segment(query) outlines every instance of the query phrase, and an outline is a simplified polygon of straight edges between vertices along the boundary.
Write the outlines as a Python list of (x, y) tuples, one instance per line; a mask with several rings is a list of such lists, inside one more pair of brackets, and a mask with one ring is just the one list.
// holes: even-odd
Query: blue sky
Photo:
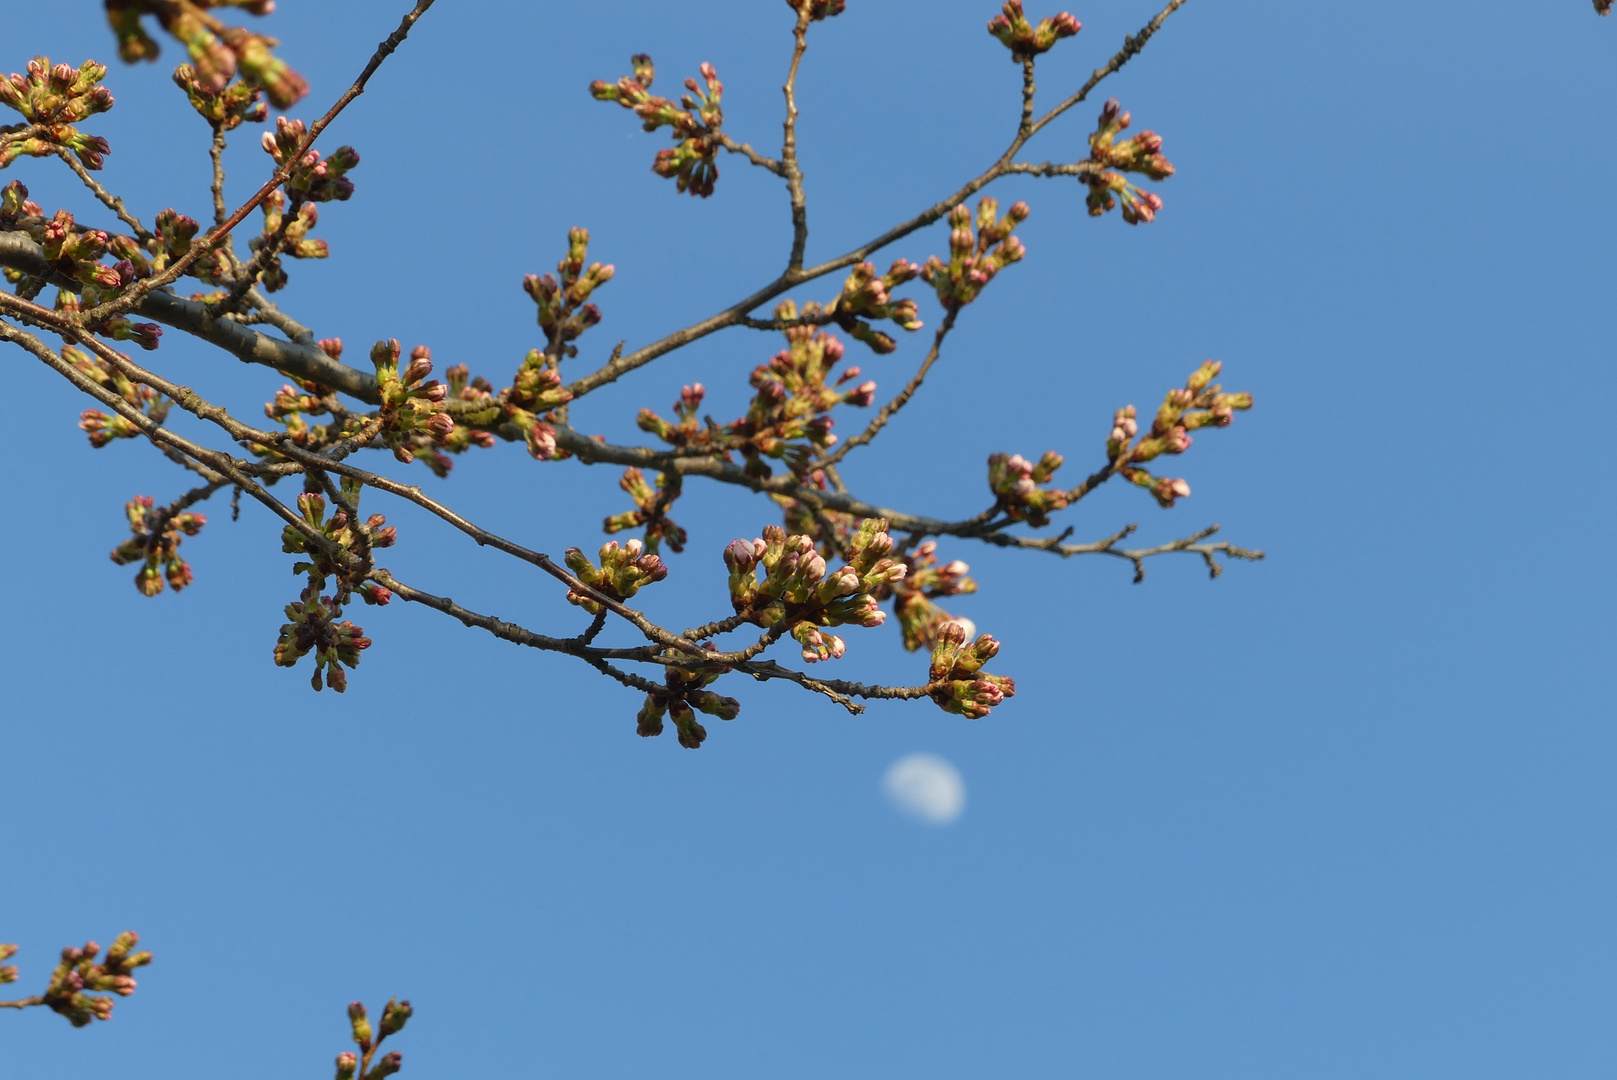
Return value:
[[(108, 560), (130, 494), (177, 495), (186, 481), (147, 446), (89, 449), (73, 421), (84, 404), (58, 377), (12, 351), (4, 718), (0, 720), (0, 939), (22, 943), (25, 989), (61, 945), (136, 927), (158, 958), (110, 1023), (82, 1032), (39, 1010), (0, 1018), (4, 1071), (26, 1077), (118, 1067), (131, 1080), (227, 1071), (241, 1080), (324, 1075), (344, 1042), (346, 1001), (411, 997), (418, 1015), (400, 1041), (407, 1076), (748, 1077), (1583, 1077), (1612, 1073), (1617, 732), (1610, 698), (1612, 454), (1601, 411), (1612, 398), (1616, 29), (1581, 0), (1328, 4), (1193, 0), (1110, 86), (1178, 167), (1153, 226), (1090, 219), (1068, 181), (1007, 182), (997, 194), (1031, 201), (1027, 255), (968, 310), (925, 391), (846, 474), (872, 500), (957, 518), (981, 509), (988, 453), (1065, 451), (1075, 474), (1098, 457), (1113, 408), (1151, 405), (1207, 356), (1258, 405), (1176, 462), (1195, 494), (1168, 513), (1135, 490), (1102, 490), (1066, 518), (1087, 539), (1135, 521), (1153, 543), (1212, 524), (1270, 557), (1209, 582), (1197, 560), (1158, 560), (1137, 587), (1123, 565), (950, 545), (983, 585), (959, 610), (999, 637), (1019, 696), (980, 723), (890, 704), (855, 719), (798, 691), (743, 686), (744, 712), (696, 753), (633, 735), (636, 697), (568, 661), (522, 651), (402, 603), (359, 619), (376, 642), (341, 698), (269, 662), (281, 608), (298, 588), (266, 512), (209, 506), (210, 525), (187, 545), (195, 587), (147, 601)], [(618, 268), (579, 368), (715, 311), (774, 273), (790, 235), (776, 181), (729, 159), (712, 200), (682, 198), (647, 169), (661, 141), (585, 91), (646, 49), (669, 88), (709, 59), (725, 81), (727, 130), (765, 147), (775, 142), (791, 12), (781, 3), (531, 5), (441, 3), (330, 134), (362, 152), (355, 199), (323, 212), (330, 262), (293, 265), (288, 310), (356, 348), (388, 335), (497, 374), (540, 341), (520, 275), (552, 267), (573, 224)], [(983, 28), (995, 6), (954, 0), (851, 0), (846, 15), (814, 29), (801, 83), (812, 258), (836, 254), (949, 192), (997, 155), (1014, 126), (1019, 73)], [(613, 469), (536, 463), (504, 445), (429, 483), (472, 517), (544, 551), (597, 546), (599, 518), (625, 507)], [(157, 66), (113, 69), (107, 181), (147, 217), (167, 205), (206, 216), (205, 134), (168, 80), (174, 49)], [(557, 634), (582, 624), (552, 584), (401, 507), (375, 505), (401, 530), (388, 564), (406, 580)], [(747, 373), (776, 343), (745, 330), (712, 337), (588, 399), (577, 423), (626, 441), (639, 406), (666, 409), (682, 382), (706, 382), (716, 414), (741, 406)], [(722, 544), (771, 520), (761, 500), (692, 483), (680, 507), (693, 542), (644, 607), (680, 625), (723, 610)], [(311, 117), (351, 79), (402, 5), (284, 1), (266, 26), (312, 83)], [(0, 69), (114, 53), (92, 0), (49, 8), (0, 0)], [(959, 822), (935, 829), (894, 812), (880, 789), (888, 766), (913, 751), (953, 761), (969, 795)], [(1132, 1), (1073, 9), (1086, 28), (1040, 63), (1047, 98), (1074, 87), (1155, 9)], [(251, 417), (278, 382), (171, 333), (154, 359), (172, 376)], [(891, 627), (852, 636), (846, 677), (919, 680)], [(1086, 104), (1029, 148), (1032, 160), (1079, 158), (1096, 108)], [(90, 209), (60, 170), (28, 160), (10, 168), (47, 205)], [(229, 154), (236, 201), (268, 164), (249, 136)], [(921, 354), (914, 340), (863, 367), (891, 391)], [(937, 227), (893, 250), (918, 261), (947, 243)]]

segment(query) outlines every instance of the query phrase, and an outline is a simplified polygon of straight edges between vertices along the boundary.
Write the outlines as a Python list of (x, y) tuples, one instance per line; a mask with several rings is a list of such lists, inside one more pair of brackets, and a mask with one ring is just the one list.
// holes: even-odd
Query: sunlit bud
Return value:
[(744, 540), (736, 539), (725, 548), (724, 557), (727, 566), (734, 571), (748, 571), (754, 566), (760, 553), (755, 552), (753, 544)]
[(853, 390), (846, 393), (843, 400), (849, 404), (861, 407), (872, 405), (878, 384), (873, 380), (865, 382)]
[(399, 1001), (390, 1000), (384, 1009), (381, 1025), (381, 1033), (386, 1036), (395, 1034), (403, 1029), (414, 1013), (409, 1000)]
[(637, 716), (637, 734), (643, 737), (655, 737), (663, 732), (663, 719), (667, 712), (666, 702), (659, 698), (648, 694), (642, 707)]
[(715, 716), (727, 721), (735, 719), (739, 714), (741, 707), (740, 702), (734, 698), (721, 696), (711, 691), (703, 691), (690, 698), (693, 705), (703, 713)]
[(372, 1029), (364, 1005), (357, 1000), (349, 1004), (348, 1013), (351, 1023), (353, 1039), (362, 1049), (368, 1049), (372, 1040)]
[(669, 717), (676, 724), (679, 744), (685, 748), (698, 749), (708, 736), (705, 728), (696, 721), (694, 712), (683, 699), (669, 703)]
[(379, 1080), (398, 1072), (402, 1065), (402, 1054), (396, 1050), (385, 1055), (371, 1066), (367, 1074), (366, 1080)]
[(411, 353), (411, 361), (400, 375), (401, 381), (407, 386), (412, 385), (426, 378), (434, 370), (430, 357), (430, 349), (425, 346), (416, 346)]

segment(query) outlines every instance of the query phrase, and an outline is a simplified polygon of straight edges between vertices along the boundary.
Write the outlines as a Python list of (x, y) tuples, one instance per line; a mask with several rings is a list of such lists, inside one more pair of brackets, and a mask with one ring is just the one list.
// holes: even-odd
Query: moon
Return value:
[(965, 808), (965, 788), (961, 775), (954, 765), (939, 756), (926, 753), (912, 753), (899, 759), (888, 768), (882, 782), (883, 789), (895, 807), (901, 812), (918, 821), (938, 827), (950, 825), (960, 817)]

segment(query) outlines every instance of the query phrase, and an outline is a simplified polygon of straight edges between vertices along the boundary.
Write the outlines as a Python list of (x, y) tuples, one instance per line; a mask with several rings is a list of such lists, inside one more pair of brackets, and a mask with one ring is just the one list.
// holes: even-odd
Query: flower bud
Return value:
[(357, 1000), (349, 1004), (348, 1013), (351, 1023), (353, 1040), (363, 1049), (369, 1049), (372, 1039), (372, 1029), (364, 1005)]

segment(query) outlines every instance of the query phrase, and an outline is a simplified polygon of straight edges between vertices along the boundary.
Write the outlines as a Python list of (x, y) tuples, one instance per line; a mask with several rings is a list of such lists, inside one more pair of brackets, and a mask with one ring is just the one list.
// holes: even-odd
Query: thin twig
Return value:
[(23, 1009), (36, 1006), (43, 1005), (46, 999), (42, 996), (35, 995), (31, 997), (8, 1001), (0, 1001), (0, 1007), (6, 1008)]
[(720, 133), (719, 144), (728, 151), (746, 157), (752, 164), (784, 178), (785, 172), (780, 161), (759, 153), (748, 143), (738, 142), (728, 135)]
[(1211, 578), (1218, 578), (1224, 569), (1216, 560), (1217, 555), (1256, 562), (1266, 557), (1262, 550), (1244, 549), (1224, 541), (1208, 544), (1201, 543), (1219, 531), (1220, 526), (1215, 524), (1186, 537), (1149, 548), (1131, 549), (1117, 548), (1117, 544), (1137, 530), (1137, 525), (1130, 524), (1115, 534), (1102, 540), (1085, 544), (1066, 544), (1061, 542), (1073, 531), (1069, 528), (1058, 536), (1042, 539), (995, 533), (980, 538), (998, 546), (1047, 551), (1065, 558), (1079, 555), (1102, 554), (1131, 561), (1135, 571), (1133, 582), (1141, 583), (1145, 576), (1144, 560), (1157, 555), (1182, 552), (1198, 554), (1203, 558)]
[(1104, 166), (1091, 160), (1086, 160), (1073, 163), (1056, 164), (1047, 161), (1037, 164), (1022, 162), (1011, 163), (1003, 168), (1003, 174), (1031, 175), (1037, 177), (1052, 177), (1063, 176), (1084, 177), (1104, 170)]
[(56, 154), (78, 177), (81, 181), (103, 205), (114, 212), (119, 219), (127, 225), (142, 242), (153, 239), (153, 235), (126, 207), (123, 200), (107, 191), (100, 183), (93, 178), (73, 153), (62, 146), (52, 146)]
[(868, 444), (900, 409), (904, 407), (920, 387), (931, 367), (938, 358), (943, 341), (952, 328), (961, 308), (951, 307), (936, 332), (933, 344), (916, 373), (900, 392), (882, 407), (863, 432), (847, 440), (832, 454), (809, 464), (805, 469), (805, 473), (837, 464), (855, 447)]
[(223, 152), (226, 146), (225, 134), (222, 125), (213, 125), (210, 147), (211, 171), (211, 191), (216, 227), (223, 227), (228, 217), (228, 211), (224, 196), (225, 173), (223, 166)]
[(806, 203), (803, 187), (803, 177), (798, 163), (796, 123), (799, 115), (795, 95), (795, 87), (801, 61), (807, 47), (806, 35), (810, 16), (810, 4), (799, 5), (797, 19), (794, 29), (794, 50), (787, 77), (783, 87), (786, 105), (781, 163), (782, 172), (786, 179), (790, 198), (793, 233), (793, 242), (787, 270), (788, 274), (800, 270), (802, 266), (808, 234)]
[(1017, 137), (1024, 139), (1031, 135), (1036, 90), (1035, 77), (1035, 57), (1027, 56), (1022, 59), (1023, 73), (1022, 105)]

